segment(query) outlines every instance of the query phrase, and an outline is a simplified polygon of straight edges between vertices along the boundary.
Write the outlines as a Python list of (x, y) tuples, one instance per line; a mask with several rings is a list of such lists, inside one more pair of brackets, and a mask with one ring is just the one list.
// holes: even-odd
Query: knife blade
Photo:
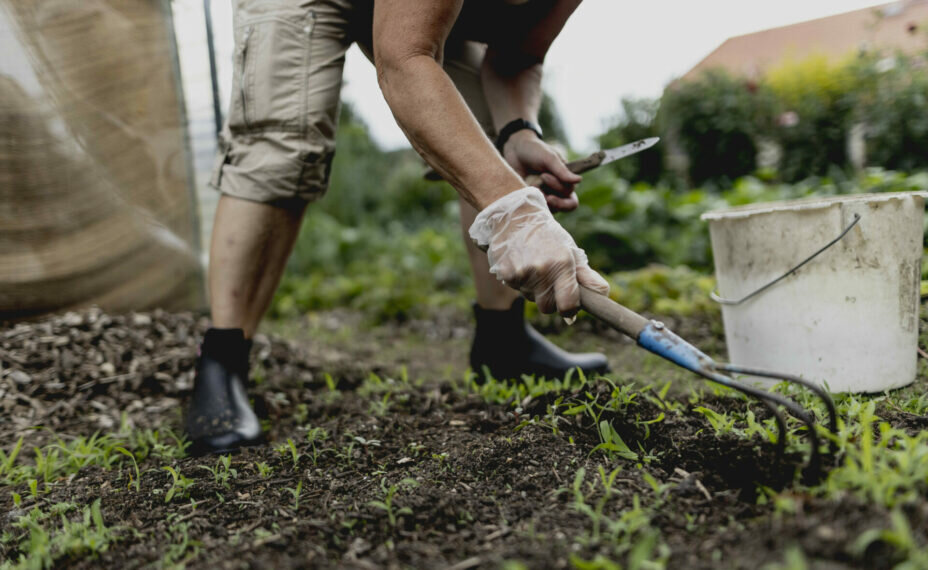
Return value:
[[(567, 168), (577, 175), (595, 168), (635, 154), (652, 147), (659, 142), (660, 137), (650, 137), (610, 149), (598, 151), (584, 158), (567, 163)], [(525, 177), (526, 185), (541, 187), (544, 183), (539, 175), (532, 174)]]

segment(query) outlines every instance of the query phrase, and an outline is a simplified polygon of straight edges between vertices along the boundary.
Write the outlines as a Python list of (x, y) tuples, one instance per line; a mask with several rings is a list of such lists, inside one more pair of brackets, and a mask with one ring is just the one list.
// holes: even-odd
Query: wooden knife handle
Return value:
[[(604, 151), (597, 151), (587, 157), (570, 162), (566, 165), (570, 171), (576, 174), (581, 174), (599, 166), (604, 159), (605, 155)], [(540, 176), (536, 174), (531, 174), (525, 177), (526, 184), (530, 186), (543, 187), (544, 184)]]

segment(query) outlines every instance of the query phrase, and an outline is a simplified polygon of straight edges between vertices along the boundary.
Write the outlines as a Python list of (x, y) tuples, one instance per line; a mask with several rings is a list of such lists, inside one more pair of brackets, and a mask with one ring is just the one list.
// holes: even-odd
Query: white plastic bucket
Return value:
[(783, 275), (852, 226), (845, 236), (791, 275), (740, 304), (721, 306), (730, 361), (740, 366), (762, 368), (794, 374), (828, 387), (833, 392), (878, 392), (906, 385), (914, 381), (916, 371), (925, 193), (890, 193), (840, 196), (746, 206), (703, 214), (709, 225), (720, 298), (737, 301)]

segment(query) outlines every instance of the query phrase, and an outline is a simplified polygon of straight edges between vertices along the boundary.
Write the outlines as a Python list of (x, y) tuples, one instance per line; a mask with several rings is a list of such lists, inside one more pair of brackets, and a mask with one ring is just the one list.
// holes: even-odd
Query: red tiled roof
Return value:
[(885, 49), (912, 52), (928, 48), (928, 0), (908, 0), (845, 13), (731, 38), (727, 40), (682, 77), (686, 81), (709, 69), (721, 67), (733, 73), (757, 78), (768, 69), (788, 59), (800, 59), (814, 55), (823, 55), (830, 58), (839, 58), (860, 50)]

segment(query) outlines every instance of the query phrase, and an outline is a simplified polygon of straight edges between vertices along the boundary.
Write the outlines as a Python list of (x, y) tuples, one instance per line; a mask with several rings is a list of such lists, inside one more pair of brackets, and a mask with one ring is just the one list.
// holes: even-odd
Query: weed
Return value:
[(134, 486), (137, 493), (140, 491), (140, 482), (141, 478), (137, 462), (134, 455), (129, 452), (124, 448), (120, 447), (113, 448), (115, 452), (125, 455), (132, 461), (135, 473), (135, 478), (133, 479), (130, 474), (129, 486)]
[(905, 569), (914, 569), (928, 567), (928, 549), (919, 546), (918, 542), (906, 517), (900, 510), (894, 509), (890, 515), (891, 529), (873, 529), (863, 532), (852, 545), (852, 552), (858, 556), (862, 556), (869, 547), (876, 542), (880, 542), (889, 546), (895, 551), (898, 560), (905, 560), (905, 564), (899, 564), (894, 568)]
[(296, 488), (286, 488), (287, 491), (292, 495), (293, 499), (293, 507), (294, 513), (298, 512), (301, 492), (302, 492), (303, 483), (302, 478), (297, 484)]
[(265, 462), (261, 461), (256, 463), (255, 465), (259, 473), (262, 478), (266, 479), (273, 473), (274, 469)]
[(404, 514), (412, 514), (412, 510), (407, 507), (398, 508), (392, 503), (397, 492), (401, 487), (405, 487), (409, 488), (418, 486), (418, 482), (414, 479), (408, 478), (401, 480), (399, 484), (395, 484), (388, 487), (386, 485), (386, 478), (382, 478), (381, 482), (382, 500), (373, 500), (366, 503), (370, 506), (382, 510), (387, 514), (389, 523), (391, 527), (395, 527), (398, 517)]
[(160, 562), (160, 566), (165, 568), (176, 567), (182, 567), (189, 561), (197, 556), (202, 545), (199, 541), (191, 540), (189, 533), (189, 523), (182, 522), (171, 526), (169, 530), (165, 534), (165, 542), (168, 544), (164, 551), (164, 554)]
[[(107, 550), (112, 543), (118, 540), (119, 527), (108, 527), (104, 524), (100, 504), (101, 500), (97, 499), (88, 507), (84, 508), (80, 518), (75, 521), (69, 520), (64, 514), (77, 507), (72, 503), (61, 503), (54, 505), (49, 513), (44, 513), (36, 507), (29, 514), (19, 517), (13, 526), (27, 531), (28, 541), (20, 540), (20, 549), (25, 548), (25, 552), (20, 555), (16, 566), (20, 568), (49, 568), (54, 566), (58, 560), (66, 557), (73, 560), (88, 557), (95, 559)], [(41, 523), (48, 522), (55, 516), (60, 517), (61, 527), (57, 529), (51, 529)]]
[(291, 438), (288, 438), (286, 444), (281, 444), (275, 450), (282, 455), (287, 455), (289, 452), (292, 462), (294, 470), (298, 467), (299, 461), (302, 456), (297, 449), (295, 444)]
[(715, 431), (716, 435), (723, 435), (731, 433), (734, 430), (735, 418), (717, 412), (703, 406), (693, 407), (693, 411), (702, 415), (707, 419)]
[(615, 456), (634, 461), (638, 460), (638, 454), (631, 450), (614, 428), (608, 421), (604, 420), (599, 422), (599, 434), (601, 443), (594, 447), (589, 454), (602, 450), (610, 457)]
[(201, 465), (199, 467), (210, 472), (213, 476), (215, 482), (225, 488), (230, 488), (229, 480), (237, 478), (238, 474), (237, 470), (231, 467), (231, 457), (227, 455), (221, 455), (216, 466), (212, 467)]
[(18, 475), (18, 471), (15, 463), (23, 445), (23, 437), (20, 437), (8, 456), (1, 448), (0, 451), (0, 484), (7, 485), (12, 485), (22, 479)]
[(315, 427), (308, 430), (306, 436), (311, 448), (311, 459), (314, 466), (318, 464), (319, 459), (323, 453), (335, 451), (330, 449), (321, 448), (316, 444), (328, 440), (329, 434), (327, 430), (321, 427)]
[(296, 409), (293, 414), (293, 417), (296, 422), (297, 423), (302, 425), (307, 421), (309, 413), (309, 409), (307, 404), (301, 402), (297, 404)]
[(390, 412), (391, 406), (390, 400), (393, 393), (385, 392), (380, 399), (371, 400), (369, 411), (374, 415), (381, 418), (386, 416)]
[(172, 483), (165, 496), (165, 502), (169, 503), (176, 495), (185, 498), (189, 495), (189, 488), (194, 485), (194, 481), (188, 478), (170, 466), (166, 466), (162, 468), (169, 472), (172, 478)]

